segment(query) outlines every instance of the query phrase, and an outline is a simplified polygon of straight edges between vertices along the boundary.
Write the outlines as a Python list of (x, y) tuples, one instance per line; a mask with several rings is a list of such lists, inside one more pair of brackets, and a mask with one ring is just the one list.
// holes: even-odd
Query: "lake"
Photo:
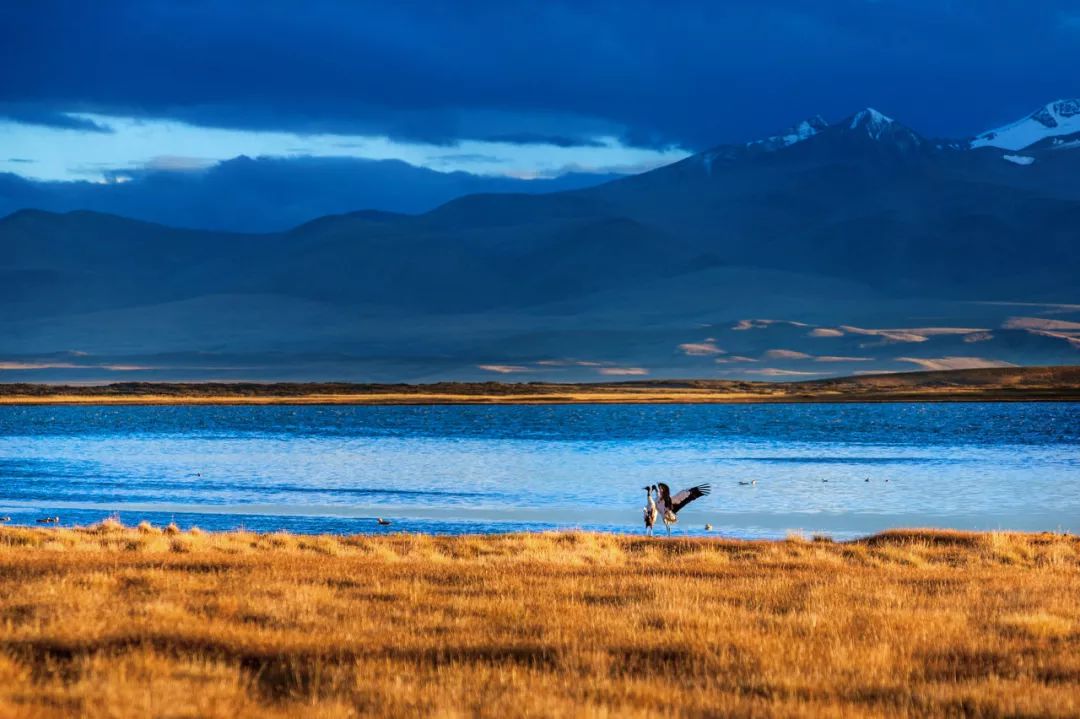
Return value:
[[(10, 515), (14, 524), (32, 524), (41, 515), (58, 514), (64, 526), (92, 523), (116, 512), (125, 523), (174, 521), (185, 527), (346, 533), (402, 530), (445, 533), (492, 532), (570, 528), (639, 532), (645, 485), (665, 481), (674, 490), (709, 482), (713, 493), (682, 510), (675, 534), (702, 534), (707, 522), (722, 536), (783, 537), (790, 531), (824, 532), (840, 539), (900, 526), (1080, 531), (1080, 405), (1065, 403), (876, 404), (457, 406), (204, 406), (74, 406), (0, 407), (0, 514)], [(394, 521), (388, 529), (375, 524), (376, 515)]]

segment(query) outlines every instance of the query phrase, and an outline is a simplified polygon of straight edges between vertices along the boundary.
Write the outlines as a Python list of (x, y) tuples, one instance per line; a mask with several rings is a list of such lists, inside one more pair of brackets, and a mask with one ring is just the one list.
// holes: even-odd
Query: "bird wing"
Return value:
[(665, 511), (672, 506), (672, 499), (669, 486), (664, 483), (658, 483), (657, 486), (659, 492), (660, 498), (659, 504), (661, 505), (661, 510)]
[(677, 512), (688, 503), (700, 497), (708, 495), (712, 487), (708, 484), (704, 484), (680, 491), (679, 493), (670, 498), (670, 505), (673, 511)]

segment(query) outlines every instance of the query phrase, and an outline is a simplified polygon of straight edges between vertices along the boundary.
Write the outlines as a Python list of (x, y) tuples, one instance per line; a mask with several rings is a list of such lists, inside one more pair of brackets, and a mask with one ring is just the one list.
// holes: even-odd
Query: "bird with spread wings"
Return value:
[(666, 529), (669, 535), (671, 525), (677, 522), (677, 514), (684, 506), (697, 499), (710, 493), (712, 487), (708, 484), (704, 484), (685, 489), (672, 496), (667, 484), (661, 482), (656, 485), (658, 492), (657, 505)]

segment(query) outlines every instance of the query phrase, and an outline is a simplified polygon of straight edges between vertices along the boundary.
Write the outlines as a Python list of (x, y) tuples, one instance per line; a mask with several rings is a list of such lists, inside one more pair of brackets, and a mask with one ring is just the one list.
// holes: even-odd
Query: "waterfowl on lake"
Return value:
[(47, 517), (39, 518), (35, 521), (38, 523), (45, 524), (54, 524), (60, 522), (60, 518), (57, 516)]
[(708, 484), (700, 485), (683, 490), (673, 496), (670, 492), (670, 488), (664, 483), (657, 484), (659, 498), (658, 507), (668, 533), (670, 535), (670, 526), (677, 522), (677, 512), (689, 503), (698, 498), (709, 494), (712, 487)]
[(655, 485), (644, 487), (647, 498), (647, 503), (643, 510), (643, 516), (646, 535), (653, 535), (654, 526), (658, 512), (656, 502), (653, 494), (657, 489)]
[(754, 479), (750, 481), (739, 481), (738, 484), (744, 486), (756, 486), (757, 481), (758, 480)]
[(11, 521), (11, 517), (6, 515), (1, 517), (0, 518), (0, 522), (7, 522)]
[(391, 520), (384, 519), (380, 517), (377, 517), (376, 520), (379, 525), (384, 526), (388, 526), (392, 524)]
[(706, 532), (707, 531), (711, 531), (713, 529), (712, 525), (707, 523), (704, 528)]

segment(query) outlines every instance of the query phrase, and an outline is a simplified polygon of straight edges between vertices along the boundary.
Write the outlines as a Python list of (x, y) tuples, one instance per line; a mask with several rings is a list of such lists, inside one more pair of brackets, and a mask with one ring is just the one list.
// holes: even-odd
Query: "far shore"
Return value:
[(728, 404), (951, 402), (1080, 402), (1080, 393), (1073, 391), (1047, 392), (985, 391), (929, 391), (857, 395), (838, 393), (823, 393), (815, 395), (775, 395), (697, 392), (636, 392), (517, 395), (475, 395), (420, 393), (412, 394), (316, 394), (297, 396), (240, 396), (234, 395), (192, 396), (145, 395), (139, 396), (89, 395), (48, 395), (36, 397), (0, 397), (1, 405), (206, 406), (333, 405), (407, 406), (428, 405), (560, 405), (593, 404), (615, 405), (628, 404)]
[(937, 402), (1080, 401), (1080, 366), (1056, 366), (1048, 367), (1016, 367), (868, 375), (793, 382), (769, 382), (699, 379), (634, 381), (599, 383), (553, 383), (447, 382), (417, 384), (198, 382), (131, 382), (100, 385), (69, 385), (0, 383), (0, 405), (456, 405), (663, 404), (827, 403), (848, 402)]

